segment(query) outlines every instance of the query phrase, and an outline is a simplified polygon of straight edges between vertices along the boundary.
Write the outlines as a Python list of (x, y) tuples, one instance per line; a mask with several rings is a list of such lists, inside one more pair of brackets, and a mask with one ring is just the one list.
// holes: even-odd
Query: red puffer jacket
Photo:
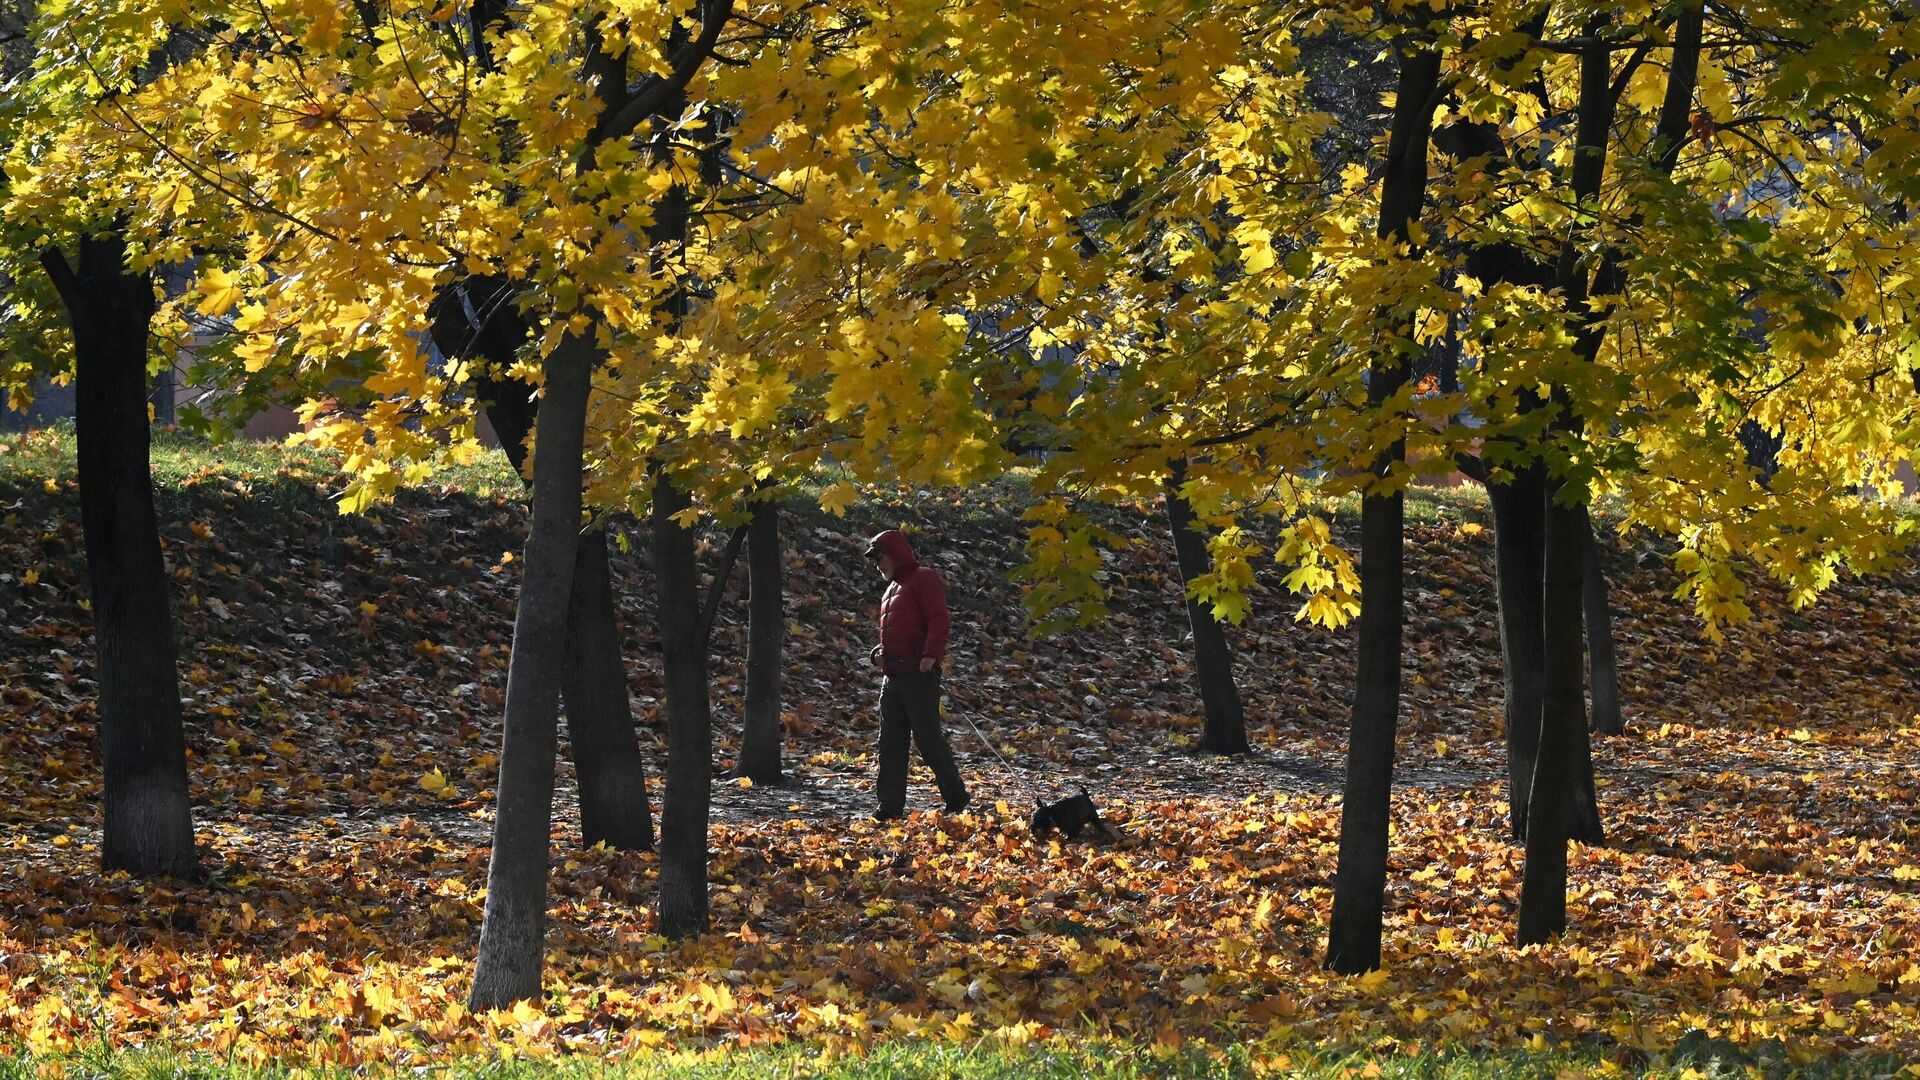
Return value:
[(906, 536), (894, 529), (875, 536), (870, 546), (892, 557), (896, 571), (883, 596), (881, 606), (881, 644), (873, 651), (882, 658), (882, 671), (888, 675), (919, 672), (921, 658), (930, 657), (938, 664), (944, 657), (951, 628), (944, 583), (938, 573), (917, 563)]

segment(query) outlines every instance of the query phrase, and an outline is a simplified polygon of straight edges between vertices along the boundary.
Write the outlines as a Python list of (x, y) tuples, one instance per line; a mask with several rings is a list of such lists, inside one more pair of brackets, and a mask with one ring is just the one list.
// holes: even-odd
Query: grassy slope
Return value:
[[(1796, 615), (1761, 590), (1758, 622), (1715, 651), (1700, 645), (1657, 557), (1643, 547), (1614, 548), (1627, 708), (1636, 733), (1599, 749), (1614, 849), (1582, 855), (1575, 906), (1595, 958), (1536, 972), (1570, 987), (1547, 1032), (1576, 1057), (1532, 1057), (1525, 986), (1445, 1012), (1449, 991), (1511, 964), (1500, 943), (1516, 856), (1498, 838), (1498, 663), (1483, 503), (1464, 491), (1416, 496), (1403, 779), (1414, 791), (1398, 822), (1388, 999), (1310, 981), (1331, 851), (1350, 659), (1347, 635), (1289, 624), (1290, 603), (1269, 591), (1234, 638), (1260, 757), (1226, 764), (1184, 753), (1198, 725), (1178, 640), (1183, 630), (1171, 561), (1155, 518), (1116, 510), (1113, 524), (1139, 541), (1108, 564), (1116, 615), (1107, 626), (1049, 641), (1025, 640), (1013, 583), (1023, 493), (1012, 484), (986, 492), (875, 501), (842, 520), (804, 514), (790, 554), (792, 788), (718, 791), (717, 922), (777, 918), (746, 910), (754, 892), (809, 916), (777, 927), (901, 1018), (952, 1017), (954, 1004), (895, 991), (936, 977), (947, 960), (860, 953), (852, 944), (950, 900), (962, 919), (1027, 918), (1074, 935), (1113, 934), (1133, 966), (1099, 974), (1126, 1012), (1094, 1025), (1111, 1035), (1241, 1030), (1253, 1014), (1336, 1045), (1394, 1044), (1421, 1070), (1639, 1060), (1719, 1013), (1744, 1017), (1767, 994), (1813, 1010), (1809, 1026), (1726, 1031), (1755, 1060), (1779, 1060), (1780, 1048), (1903, 1054), (1918, 1044), (1906, 1033), (1876, 1039), (1867, 1020), (1823, 1031), (1820, 1014), (1902, 1007), (1897, 966), (1844, 990), (1821, 988), (1838, 964), (1920, 942), (1904, 846), (1911, 841), (1915, 790), (1883, 776), (1884, 763), (1912, 753), (1920, 658), (1910, 633), (1920, 584), (1910, 567), (1888, 581), (1842, 587), (1822, 610)], [(514, 479), (496, 458), (373, 516), (342, 520), (330, 510), (325, 462), (272, 448), (161, 441), (155, 459), (180, 621), (200, 821), (227, 889), (131, 891), (86, 870), (95, 827), (84, 578), (66, 439), (0, 439), (0, 822), (20, 859), (0, 880), (0, 929), (37, 954), (80, 948), (82, 965), (128, 963), (83, 952), (102, 936), (178, 957), (244, 931), (268, 958), (301, 949), (362, 955), (333, 968), (345, 977), (467, 953), (478, 901), (445, 880), (479, 881), (521, 522)], [(1024, 861), (1012, 822), (936, 827), (936, 849), (992, 842), (997, 874), (1037, 902), (947, 871), (889, 885), (833, 867), (838, 855), (924, 842), (847, 825), (870, 799), (871, 680), (862, 667), (875, 590), (857, 538), (895, 523), (916, 526), (953, 584), (961, 625), (951, 697), (1024, 771), (1007, 775), (957, 726), (954, 737), (980, 789), (1016, 805), (1031, 788), (1090, 781), (1135, 840), (1121, 853), (1061, 856), (1100, 907), (1079, 913), (1049, 868)], [(696, 975), (713, 950), (662, 951), (645, 939), (648, 857), (589, 855), (562, 868), (555, 966), (587, 984), (638, 947), (645, 981)], [(619, 558), (626, 646), (646, 739), (661, 748), (645, 566)], [(1206, 922), (1239, 910), (1246, 884), (1279, 898), (1268, 976), (1233, 971), (1212, 954), (1235, 934)], [(732, 722), (744, 625), (736, 600), (715, 646), (718, 717)], [(1788, 933), (1812, 948), (1728, 999), (1729, 968)], [(1058, 938), (1027, 930), (1001, 979), (1018, 998), (1020, 964), (1045, 963)], [(1167, 898), (1144, 895), (1117, 860), (1154, 861), (1185, 890)], [(355, 931), (355, 922), (409, 898), (421, 908), (383, 935)], [(1, 978), (72, 979), (71, 968), (15, 955)], [(320, 867), (357, 886), (346, 899), (299, 888)], [(1161, 995), (1167, 984), (1198, 975), (1224, 1003)], [(1431, 1044), (1477, 1047), (1493, 1060), (1419, 1057)], [(934, 1074), (961, 1067), (925, 1055), (952, 1051), (893, 1046)], [(854, 902), (806, 910), (827, 880)], [(1661, 1011), (1640, 1035), (1606, 1018)], [(719, 1021), (684, 1029), (693, 1042), (737, 1029)], [(444, 798), (417, 783), (430, 769), (453, 780)], [(1638, 999), (1609, 992), (1608, 968), (1622, 970)], [(1020, 1071), (1045, 1065), (1029, 1051), (1011, 1051)], [(1025, 1015), (1062, 1018), (1025, 997)], [(383, 881), (399, 858), (414, 876)], [(802, 869), (767, 865), (761, 847)], [(980, 953), (961, 940), (951, 963)]]

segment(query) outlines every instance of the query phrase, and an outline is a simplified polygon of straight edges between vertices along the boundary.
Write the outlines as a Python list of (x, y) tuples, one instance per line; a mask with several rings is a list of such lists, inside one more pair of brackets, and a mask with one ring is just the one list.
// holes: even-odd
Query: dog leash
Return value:
[[(967, 713), (957, 713), (973, 732), (979, 740), (999, 762), (1005, 773), (1019, 784), (1027, 797), (1039, 803), (1039, 795), (1029, 779), (1024, 773), (1012, 766)], [(956, 715), (951, 709), (948, 715)]]
[(1007, 772), (1018, 775), (1017, 771), (1008, 762), (974, 722), (969, 714), (961, 713), (960, 715), (977, 737), (987, 748), (1000, 763)]

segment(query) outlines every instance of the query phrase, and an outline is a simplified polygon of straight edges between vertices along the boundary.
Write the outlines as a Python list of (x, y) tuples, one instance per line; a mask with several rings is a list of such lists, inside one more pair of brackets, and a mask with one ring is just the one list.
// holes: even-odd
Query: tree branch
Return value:
[(1490, 483), (1490, 472), (1484, 460), (1477, 455), (1467, 453), (1463, 451), (1455, 455), (1454, 463), (1456, 470), (1465, 476), (1484, 485)]
[(1690, 128), (1693, 98), (1697, 82), (1704, 21), (1702, 6), (1694, 3), (1681, 13), (1677, 22), (1668, 83), (1654, 133), (1655, 167), (1663, 176), (1671, 176)]
[(76, 319), (81, 317), (84, 293), (75, 273), (63, 252), (58, 246), (48, 245), (39, 254), (39, 260), (71, 315)]
[(735, 529), (724, 552), (721, 564), (709, 586), (696, 632), (696, 640), (704, 645), (708, 642), (721, 603), (727, 590), (727, 584), (741, 548), (747, 536), (750, 526), (743, 524)]
[(700, 34), (670, 58), (670, 74), (666, 78), (652, 80), (631, 96), (616, 110), (603, 113), (588, 138), (589, 152), (601, 143), (633, 133), (642, 121), (656, 113), (688, 85), (714, 47), (732, 12), (733, 0), (705, 0)]

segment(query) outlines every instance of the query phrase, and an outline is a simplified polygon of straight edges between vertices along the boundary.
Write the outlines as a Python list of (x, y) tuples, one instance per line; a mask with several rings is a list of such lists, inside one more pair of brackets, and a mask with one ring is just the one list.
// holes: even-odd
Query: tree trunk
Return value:
[(743, 706), (743, 732), (736, 772), (757, 784), (776, 784), (782, 781), (781, 683), (784, 618), (782, 555), (778, 503), (767, 500), (756, 505), (748, 539), (749, 563), (749, 620), (745, 698)]
[(1404, 494), (1397, 492), (1386, 496), (1368, 495), (1362, 502), (1361, 543), (1362, 609), (1359, 622), (1356, 682), (1342, 809), (1340, 841), (1326, 967), (1349, 975), (1379, 967), (1389, 838), (1391, 785), (1401, 681), (1401, 637), (1403, 618), (1402, 541)]
[[(1192, 635), (1196, 685), (1204, 707), (1205, 723), (1201, 746), (1204, 752), (1227, 755), (1244, 754), (1250, 752), (1242, 702), (1234, 680), (1232, 654), (1222, 626), (1206, 603), (1188, 596), (1185, 602)], [(1181, 492), (1188, 466), (1184, 459), (1176, 461), (1165, 488), (1166, 506), (1184, 597), (1191, 582), (1208, 571), (1209, 560), (1204, 539), (1197, 527), (1190, 505)]]
[[(629, 698), (605, 531), (599, 527), (580, 536), (566, 627), (566, 653), (561, 689), (578, 791), (582, 840), (587, 847), (602, 842), (618, 850), (649, 850), (653, 844), (652, 823), (646, 795), (645, 772)], [(498, 285), (484, 286), (479, 306), (490, 322), (475, 327), (443, 314), (435, 320), (435, 339), (448, 352), (477, 347), (489, 362), (502, 370), (513, 360), (528, 331)], [(515, 472), (524, 477), (528, 443), (538, 412), (529, 387), (519, 380), (486, 380), (481, 383), (487, 416)], [(474, 303), (454, 298), (443, 303), (474, 308)]]
[(1541, 703), (1544, 693), (1541, 630), (1543, 624), (1541, 591), (1545, 524), (1544, 469), (1537, 465), (1516, 472), (1510, 482), (1487, 485), (1495, 522), (1496, 578), (1505, 689), (1504, 716), (1508, 766), (1510, 818), (1513, 839), (1520, 841), (1526, 837), (1528, 805), (1540, 732)]
[[(1526, 840), (1529, 794), (1534, 784), (1545, 695), (1544, 629), (1548, 617), (1543, 605), (1546, 500), (1544, 468), (1537, 465), (1521, 471), (1507, 484), (1490, 484), (1488, 490), (1495, 517), (1496, 571), (1506, 696), (1505, 713), (1512, 837), (1517, 841)], [(1570, 838), (1593, 844), (1604, 842), (1604, 832), (1598, 809), (1590, 742), (1583, 728), (1575, 743), (1566, 814)], [(1574, 510), (1584, 519), (1583, 509)]]
[(532, 500), (532, 515), (517, 608), (509, 672), (492, 854), (471, 1006), (478, 1011), (540, 996), (557, 736), (557, 716), (582, 505), (582, 469), (585, 417), (596, 358), (591, 337), (567, 336), (548, 358)]
[(1612, 613), (1607, 576), (1601, 561), (1600, 545), (1589, 518), (1589, 534), (1585, 552), (1583, 571), (1583, 609), (1589, 665), (1589, 691), (1591, 695), (1594, 731), (1609, 735), (1623, 735), (1625, 728), (1619, 700), (1619, 677), (1614, 644)]
[[(1397, 488), (1389, 494), (1370, 492), (1362, 500), (1361, 541), (1362, 610), (1359, 623), (1356, 680), (1326, 966), (1339, 973), (1356, 974), (1379, 967), (1389, 838), (1391, 782), (1401, 683), (1404, 493)], [(1429, 140), (1440, 67), (1440, 54), (1426, 43), (1402, 44), (1399, 51), (1400, 72), (1381, 197), (1380, 234), (1408, 243), (1424, 200)], [(1383, 346), (1391, 351), (1372, 362), (1367, 387), (1368, 402), (1376, 415), (1408, 381), (1409, 361), (1397, 339)], [(1372, 469), (1384, 478), (1404, 457), (1404, 438), (1394, 440)]]
[(76, 441), (83, 531), (92, 598), (104, 782), (102, 868), (140, 875), (192, 875), (198, 872), (168, 581), (160, 543), (151, 481), (147, 358), (150, 321), (155, 304), (150, 276), (127, 268), (124, 240), (113, 236), (82, 240), (76, 270), (52, 247), (41, 257), (69, 311), (74, 336)]
[(617, 850), (647, 850), (653, 847), (652, 821), (647, 799), (644, 762), (640, 753), (622, 656), (605, 529), (593, 528), (579, 538), (567, 624), (562, 692), (579, 795), (582, 841), (589, 846), (602, 842)]
[[(1531, 789), (1543, 795), (1532, 801), (1527, 820), (1525, 860), (1521, 891), (1518, 940), (1522, 945), (1549, 941), (1566, 928), (1567, 846), (1578, 770), (1576, 764), (1578, 743), (1586, 729), (1582, 665), (1580, 605), (1587, 524), (1579, 507), (1547, 506), (1542, 598), (1543, 624), (1544, 693), (1537, 762)], [(1568, 792), (1568, 797), (1547, 797), (1556, 792)]]
[[(669, 733), (669, 752), (661, 820), (658, 931), (671, 938), (693, 937), (708, 929), (707, 847), (712, 771), (712, 738), (709, 706), (708, 651), (700, 610), (697, 564), (693, 534), (674, 519), (674, 515), (692, 506), (662, 468), (656, 474), (649, 518)], [(724, 588), (717, 578), (712, 588)]]

